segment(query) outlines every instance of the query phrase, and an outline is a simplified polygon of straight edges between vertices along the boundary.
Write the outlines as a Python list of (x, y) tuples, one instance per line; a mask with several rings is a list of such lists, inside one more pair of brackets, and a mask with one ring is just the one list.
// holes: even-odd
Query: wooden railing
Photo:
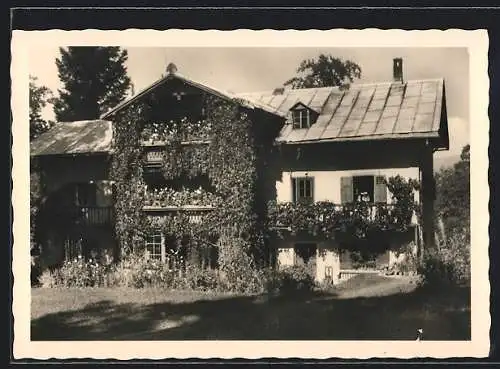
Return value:
[(308, 203), (274, 202), (270, 204), (269, 210), (272, 227), (278, 229), (306, 229), (310, 227), (323, 228), (324, 225), (334, 225), (349, 224), (344, 220), (351, 220), (354, 222), (359, 222), (378, 223), (388, 225), (413, 225), (418, 223), (418, 218), (414, 209), (409, 209), (403, 208), (397, 204), (373, 203), (337, 204), (325, 201), (325, 202)]
[(76, 218), (76, 222), (81, 225), (91, 226), (98, 225), (111, 225), (113, 221), (113, 210), (111, 206), (106, 207), (88, 206), (82, 206), (76, 207), (76, 211), (77, 215)]
[[(154, 142), (144, 141), (140, 144), (145, 148), (146, 152), (145, 164), (149, 166), (156, 166), (161, 164), (163, 160), (163, 149), (168, 142), (162, 141), (156, 141)], [(197, 145), (208, 145), (210, 142), (210, 140), (202, 139), (192, 139), (194, 140), (182, 141), (181, 144), (182, 146)]]
[(143, 211), (154, 214), (167, 214), (182, 213), (188, 216), (189, 221), (192, 223), (200, 223), (205, 215), (210, 211), (214, 210), (214, 207), (209, 205), (208, 206), (190, 205), (185, 205), (183, 206), (144, 206)]

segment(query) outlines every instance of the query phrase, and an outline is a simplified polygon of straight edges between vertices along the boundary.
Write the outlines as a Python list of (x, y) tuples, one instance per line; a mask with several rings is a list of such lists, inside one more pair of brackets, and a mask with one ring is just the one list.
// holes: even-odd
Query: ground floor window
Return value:
[(145, 245), (146, 249), (146, 253), (147, 257), (153, 259), (161, 261), (165, 261), (165, 254), (164, 239), (161, 233), (154, 233), (147, 236)]

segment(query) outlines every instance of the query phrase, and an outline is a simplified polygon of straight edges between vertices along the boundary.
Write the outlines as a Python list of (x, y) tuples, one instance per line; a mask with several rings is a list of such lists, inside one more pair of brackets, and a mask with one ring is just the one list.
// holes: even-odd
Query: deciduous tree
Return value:
[(349, 60), (345, 61), (339, 58), (334, 57), (330, 55), (320, 54), (317, 59), (307, 59), (302, 61), (296, 71), (297, 75), (284, 83), (285, 86), (289, 86), (294, 89), (334, 86), (338, 86), (342, 88), (346, 88), (356, 79), (361, 78), (361, 67), (357, 64)]

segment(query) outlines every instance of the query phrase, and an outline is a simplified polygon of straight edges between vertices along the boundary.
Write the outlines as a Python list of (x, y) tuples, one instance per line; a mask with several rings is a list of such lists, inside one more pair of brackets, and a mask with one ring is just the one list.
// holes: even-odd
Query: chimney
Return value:
[(394, 82), (399, 82), (403, 83), (403, 59), (401, 58), (394, 58), (393, 61), (393, 78)]
[(177, 72), (177, 68), (175, 64), (173, 63), (169, 63), (167, 67), (166, 66), (166, 70), (167, 74), (175, 74)]

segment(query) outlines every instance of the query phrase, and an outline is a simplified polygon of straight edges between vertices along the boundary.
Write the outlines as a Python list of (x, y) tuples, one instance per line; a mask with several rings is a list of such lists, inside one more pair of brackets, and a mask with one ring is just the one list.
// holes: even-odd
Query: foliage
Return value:
[(470, 283), (470, 243), (467, 243), (465, 232), (453, 234), (446, 242), (442, 242), (437, 250), (427, 250), (418, 271), (422, 278), (422, 284), (431, 288), (439, 288), (445, 286), (462, 285), (466, 285)]
[(201, 187), (195, 190), (191, 190), (183, 187), (179, 192), (169, 187), (165, 187), (160, 189), (155, 188), (149, 191), (146, 186), (146, 193), (144, 199), (144, 204), (152, 206), (178, 206), (189, 205), (212, 206), (217, 206), (222, 204), (222, 199), (213, 193), (206, 190)]
[(221, 234), (219, 241), (219, 260), (221, 275), (221, 281), (225, 290), (244, 293), (250, 293), (259, 292), (262, 288), (262, 277), (257, 269), (253, 260), (249, 254), (250, 246), (246, 241), (236, 236), (234, 232), (232, 234), (226, 231)]
[[(470, 145), (467, 145), (462, 149), (461, 160), (451, 168), (444, 168), (435, 174), (436, 190), (436, 200), (435, 205), (437, 218), (443, 220), (445, 233), (450, 234), (465, 231), (466, 239), (466, 243), (470, 243)], [(448, 237), (443, 234), (443, 238)]]
[(304, 293), (311, 292), (315, 286), (314, 278), (310, 275), (305, 267), (301, 265), (296, 265), (292, 266), (287, 266), (273, 273), (268, 274), (267, 279), (267, 286), (268, 292), (287, 295), (287, 294)]
[(409, 242), (396, 252), (397, 256), (403, 255), (403, 259), (397, 262), (391, 266), (387, 272), (387, 274), (392, 275), (392, 274), (403, 275), (415, 274), (421, 268), (420, 261), (415, 251), (415, 242)]
[(470, 234), (470, 144), (462, 148), (461, 160), (450, 168), (444, 168), (435, 174), (436, 190), (436, 203), (435, 201), (437, 224), (437, 241), (438, 247), (436, 251), (429, 250), (421, 267), (421, 272), (423, 276), (423, 284), (437, 286), (444, 284), (459, 284), (470, 283), (470, 247), (471, 243)]
[(207, 140), (211, 138), (211, 124), (203, 120), (190, 121), (187, 117), (184, 117), (178, 121), (171, 120), (167, 122), (147, 122), (144, 127), (141, 134), (141, 139), (146, 142), (166, 142), (177, 139), (189, 141), (194, 140)]
[(130, 253), (123, 258), (115, 267), (111, 274), (111, 283), (116, 286), (137, 288), (152, 287), (173, 288), (175, 277), (180, 273), (180, 269), (171, 269), (170, 265), (155, 259), (146, 258), (143, 253), (135, 252), (137, 253)]
[[(235, 103), (212, 97), (205, 97), (204, 102), (205, 117), (201, 121), (190, 117), (160, 120), (153, 118), (159, 107), (142, 102), (138, 102), (117, 113), (114, 118), (115, 126), (114, 143), (115, 151), (112, 161), (112, 177), (116, 184), (115, 214), (117, 219), (115, 227), (117, 239), (125, 253), (144, 243), (144, 239), (149, 232), (161, 232), (168, 238), (175, 238), (177, 246), (183, 244), (192, 251), (206, 247), (207, 243), (215, 241), (225, 229), (234, 229), (233, 242), (218, 244), (219, 248), (233, 248), (251, 244), (253, 249), (262, 247), (264, 222), (260, 221), (256, 213), (257, 195), (255, 189), (261, 179), (257, 175), (257, 159), (254, 126), (246, 111)], [(167, 187), (154, 191), (144, 191), (147, 182), (143, 175), (143, 164), (147, 148), (141, 145), (144, 140), (162, 140), (166, 138), (161, 171), (166, 182), (180, 178), (194, 179), (202, 173), (209, 178), (211, 189), (204, 188), (193, 191), (187, 188), (179, 190)], [(172, 213), (162, 216), (151, 216), (141, 210), (143, 206), (151, 203), (184, 205), (191, 204), (215, 205), (214, 210), (205, 214), (202, 223), (190, 222), (188, 213)], [(211, 138), (208, 144), (184, 145), (183, 140), (202, 136)], [(240, 250), (250, 254), (253, 250)], [(227, 255), (222, 249), (219, 254)]]
[(101, 287), (107, 285), (107, 276), (110, 269), (110, 265), (104, 264), (99, 262), (95, 259), (86, 260), (80, 257), (76, 259), (64, 262), (59, 271), (60, 283), (65, 287)]
[(51, 271), (50, 269), (46, 269), (39, 275), (38, 280), (38, 285), (43, 288), (53, 288), (62, 285), (61, 279), (60, 275), (58, 271)]
[(42, 119), (42, 111), (50, 101), (52, 94), (51, 90), (47, 87), (42, 85), (38, 85), (36, 77), (29, 75), (29, 109), (30, 131), (30, 141), (37, 137), (42, 133), (48, 130), (53, 124), (53, 122)]
[(346, 87), (356, 79), (361, 78), (361, 69), (359, 65), (349, 60), (344, 61), (340, 58), (336, 58), (330, 55), (320, 54), (317, 59), (307, 59), (302, 61), (296, 71), (298, 75), (290, 79), (284, 83), (285, 87), (290, 85), (293, 89), (323, 87), (333, 86)]
[[(305, 202), (292, 203), (288, 202), (284, 203), (270, 202), (269, 207), (269, 219), (271, 227), (277, 227), (277, 234), (283, 236), (283, 228), (287, 228), (292, 235), (303, 231), (330, 239), (334, 238), (340, 234), (353, 236), (353, 242), (357, 239), (383, 238), (386, 231), (405, 232), (411, 223), (414, 212), (419, 212), (419, 208), (413, 197), (413, 191), (418, 188), (418, 183), (413, 180), (406, 180), (399, 176), (388, 178), (387, 185), (393, 197), (393, 204), (358, 202), (340, 205), (327, 201), (311, 203)], [(346, 241), (345, 246), (349, 245)]]
[(125, 64), (128, 57), (127, 51), (116, 47), (80, 47), (59, 48), (61, 57), (56, 59), (59, 79), (63, 84), (63, 89), (58, 91), (60, 96), (54, 99), (54, 112), (58, 121), (73, 121), (91, 119), (95, 119), (115, 106), (125, 98), (130, 86), (130, 79), (127, 75)]

